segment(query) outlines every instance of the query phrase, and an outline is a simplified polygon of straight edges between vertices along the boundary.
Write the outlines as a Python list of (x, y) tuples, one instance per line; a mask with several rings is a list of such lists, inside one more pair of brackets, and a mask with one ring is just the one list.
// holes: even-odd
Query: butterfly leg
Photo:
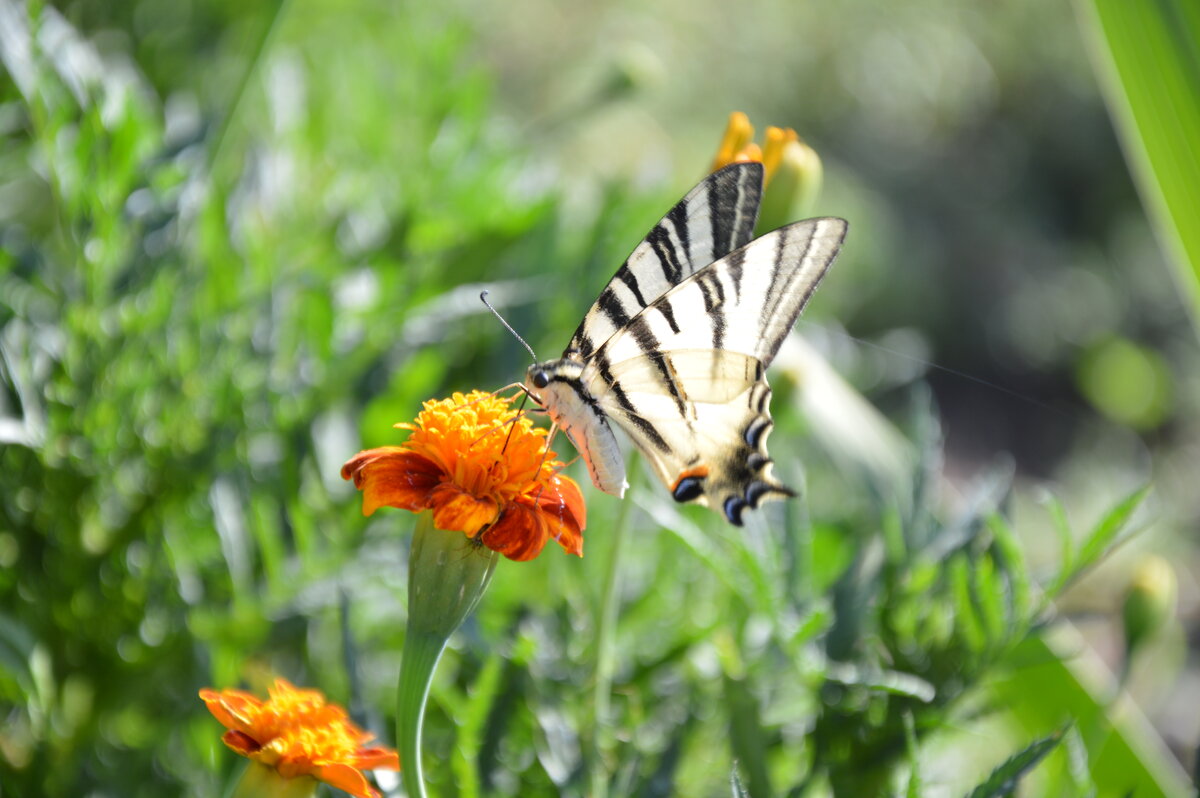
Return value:
[[(535, 473), (539, 475), (550, 452), (550, 446), (556, 434), (558, 427), (556, 423), (552, 422), (546, 438), (545, 446), (542, 457), (537, 470)], [(545, 483), (543, 482), (534, 498), (535, 507), (540, 498), (545, 488)]]

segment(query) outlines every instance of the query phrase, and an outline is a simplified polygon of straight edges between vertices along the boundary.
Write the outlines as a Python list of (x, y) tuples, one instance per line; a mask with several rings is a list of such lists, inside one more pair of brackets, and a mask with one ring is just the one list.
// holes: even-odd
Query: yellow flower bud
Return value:
[(758, 227), (761, 231), (769, 231), (806, 217), (811, 214), (821, 187), (823, 172), (821, 161), (817, 153), (789, 129), (772, 140), (768, 130), (768, 140), (763, 162), (766, 173), (766, 186), (762, 202)]
[(754, 128), (744, 112), (732, 112), (730, 116), (711, 168), (713, 172), (734, 162), (757, 161), (764, 164), (764, 192), (757, 230), (764, 233), (805, 217), (811, 212), (821, 185), (823, 172), (820, 159), (815, 151), (801, 140), (793, 129), (770, 126), (766, 129), (764, 145), (760, 148), (753, 140)]
[(1148, 555), (1137, 565), (1123, 603), (1123, 615), (1127, 658), (1132, 656), (1138, 647), (1157, 633), (1173, 615), (1175, 607), (1177, 588), (1176, 576), (1170, 563), (1158, 555)]

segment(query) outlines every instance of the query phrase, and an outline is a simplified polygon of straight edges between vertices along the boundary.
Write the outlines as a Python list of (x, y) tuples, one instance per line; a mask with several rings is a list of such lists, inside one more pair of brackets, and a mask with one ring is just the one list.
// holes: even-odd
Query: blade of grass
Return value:
[[(609, 564), (605, 577), (597, 624), (597, 649), (594, 675), (592, 748), (589, 766), (590, 795), (596, 798), (603, 798), (609, 794), (610, 776), (608, 765), (612, 747), (612, 734), (607, 725), (609, 721), (612, 685), (616, 662), (616, 627), (619, 598), (619, 576), (622, 566), (622, 556), (628, 532), (632, 500), (622, 501), (612, 536), (613, 540)], [(630, 456), (629, 473), (636, 473), (636, 457)]]
[(1192, 0), (1147, 0), (1141, 3), (1124, 0), (1077, 0), (1076, 5), (1084, 37), (1132, 172), (1153, 225), (1170, 259), (1176, 264), (1179, 284), (1191, 300), (1192, 321), (1200, 332), (1200, 151), (1195, 144), (1200, 140), (1200, 6)]
[(254, 44), (254, 50), (248, 59), (216, 133), (211, 140), (212, 144), (209, 154), (210, 171), (215, 170), (224, 147), (233, 121), (241, 106), (250, 83), (269, 48), (269, 44), (284, 15), (283, 11), (287, 0), (274, 0), (269, 8), (260, 33)]

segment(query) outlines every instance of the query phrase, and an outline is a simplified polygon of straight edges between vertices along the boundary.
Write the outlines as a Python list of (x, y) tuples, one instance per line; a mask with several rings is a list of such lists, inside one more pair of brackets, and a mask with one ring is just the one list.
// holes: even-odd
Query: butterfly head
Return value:
[(538, 390), (545, 389), (551, 381), (550, 374), (543, 364), (534, 363), (527, 371), (526, 384), (534, 390)]
[(573, 386), (578, 385), (582, 370), (582, 364), (568, 358), (535, 363), (527, 369), (524, 387), (529, 395), (543, 405), (554, 404), (560, 393), (572, 394), (576, 392)]

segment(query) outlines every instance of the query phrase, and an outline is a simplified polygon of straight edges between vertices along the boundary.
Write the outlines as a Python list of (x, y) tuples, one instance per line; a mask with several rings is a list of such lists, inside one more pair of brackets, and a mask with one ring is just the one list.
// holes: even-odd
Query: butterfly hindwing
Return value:
[(660, 479), (678, 501), (695, 501), (721, 510), (731, 522), (739, 525), (743, 508), (757, 506), (765, 497), (790, 495), (791, 491), (772, 477), (770, 459), (766, 452), (766, 439), (772, 425), (768, 407), (770, 392), (760, 360), (738, 352), (708, 349), (652, 353), (616, 364), (609, 370), (619, 391), (611, 388), (597, 369), (587, 387), (598, 394), (598, 404), (603, 413), (621, 426), (639, 447)]
[(587, 358), (612, 335), (649, 304), (700, 269), (748, 243), (752, 237), (761, 198), (763, 169), (760, 163), (736, 163), (712, 174), (693, 189), (655, 225), (605, 287), (577, 329), (564, 354)]

